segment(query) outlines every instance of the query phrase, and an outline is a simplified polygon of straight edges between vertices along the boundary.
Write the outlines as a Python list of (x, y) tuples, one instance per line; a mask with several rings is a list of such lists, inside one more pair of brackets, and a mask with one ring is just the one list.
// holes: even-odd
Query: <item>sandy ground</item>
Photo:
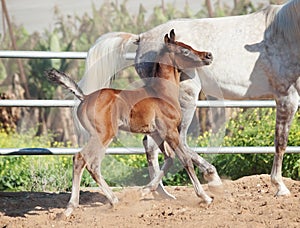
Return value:
[[(63, 211), (71, 194), (67, 193), (21, 192), (16, 193), (6, 192), (0, 193), (0, 228), (23, 227), (184, 227), (290, 227), (300, 227), (300, 182), (285, 178), (285, 182), (291, 191), (291, 195), (287, 197), (274, 197), (275, 188), (270, 183), (269, 175), (247, 176), (235, 181), (223, 180), (224, 188), (209, 194), (214, 197), (214, 201), (210, 206), (206, 206), (195, 194), (192, 187), (168, 187), (169, 192), (176, 196), (177, 200), (155, 199), (150, 197), (141, 199), (139, 188), (125, 188), (115, 192), (121, 201), (114, 209), (108, 204), (105, 196), (96, 191), (82, 191), (80, 201), (81, 205), (68, 219), (57, 219), (57, 215)], [(204, 185), (205, 190), (209, 191), (206, 185)]]

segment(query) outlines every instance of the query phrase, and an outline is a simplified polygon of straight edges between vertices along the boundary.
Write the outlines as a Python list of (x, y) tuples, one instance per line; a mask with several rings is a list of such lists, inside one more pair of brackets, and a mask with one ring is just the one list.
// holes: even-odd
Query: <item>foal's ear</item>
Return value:
[(164, 38), (164, 40), (165, 44), (169, 44), (170, 42), (170, 37), (169, 39), (168, 34), (166, 34)]
[(171, 43), (175, 43), (175, 33), (173, 28), (170, 32), (170, 39)]

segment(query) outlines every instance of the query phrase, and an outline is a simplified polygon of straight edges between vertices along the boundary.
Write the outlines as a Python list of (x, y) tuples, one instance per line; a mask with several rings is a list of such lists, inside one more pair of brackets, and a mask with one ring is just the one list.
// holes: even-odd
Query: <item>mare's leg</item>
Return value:
[(191, 123), (197, 106), (196, 105), (200, 91), (201, 91), (201, 87), (198, 75), (194, 75), (193, 78), (189, 78), (191, 74), (195, 74), (196, 70), (195, 72), (194, 70), (188, 75), (182, 72), (181, 74), (181, 78), (186, 78), (186, 79), (180, 82), (179, 93), (179, 98), (180, 106), (182, 114), (182, 118), (180, 126), (180, 136), (185, 144), (187, 144), (187, 139), (186, 141), (188, 129)]
[[(157, 145), (153, 139), (151, 137), (145, 136), (143, 140), (143, 143), (146, 153), (148, 164), (149, 173), (151, 182), (146, 186), (148, 186), (156, 176), (159, 176), (160, 170), (160, 168), (158, 160), (159, 149)], [(167, 198), (175, 199), (175, 196), (174, 196), (166, 191), (168, 190), (165, 189), (163, 184), (160, 180), (156, 190), (162, 197)]]
[(276, 195), (286, 195), (290, 194), (290, 192), (283, 182), (282, 177), (282, 163), (284, 154), (287, 146), (288, 136), (292, 120), (295, 113), (298, 107), (298, 95), (299, 94), (295, 93), (290, 94), (290, 95), (276, 99), (276, 118), (275, 141), (275, 152), (272, 169), (271, 174), (271, 180), (273, 184), (277, 187), (277, 191)]

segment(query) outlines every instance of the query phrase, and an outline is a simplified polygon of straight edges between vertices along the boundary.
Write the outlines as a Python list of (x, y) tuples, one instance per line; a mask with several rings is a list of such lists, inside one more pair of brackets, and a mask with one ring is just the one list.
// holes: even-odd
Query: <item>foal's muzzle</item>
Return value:
[(204, 65), (208, 65), (211, 64), (213, 60), (213, 56), (211, 52), (206, 52), (205, 57), (206, 58), (202, 61), (206, 64)]

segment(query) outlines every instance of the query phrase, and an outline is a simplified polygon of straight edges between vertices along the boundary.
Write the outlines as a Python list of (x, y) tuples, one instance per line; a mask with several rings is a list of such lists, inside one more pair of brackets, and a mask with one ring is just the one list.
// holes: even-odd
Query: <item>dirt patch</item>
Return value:
[[(12, 193), (4, 192), (0, 193), (0, 228), (23, 227), (141, 227), (216, 227), (300, 227), (300, 182), (285, 178), (285, 182), (292, 194), (287, 197), (274, 197), (275, 189), (270, 183), (270, 178), (267, 174), (242, 178), (235, 181), (224, 181), (224, 188), (216, 194), (210, 193), (214, 198), (214, 202), (208, 207), (196, 196), (192, 187), (168, 187), (169, 192), (176, 196), (177, 200), (160, 200), (149, 197), (142, 199), (138, 188), (126, 188), (116, 192), (121, 202), (113, 209), (102, 194), (96, 191), (81, 191), (80, 206), (68, 219), (58, 220), (55, 216), (63, 211), (69, 199), (70, 193), (52, 193), (24, 192)], [(208, 191), (205, 184), (204, 189)]]

